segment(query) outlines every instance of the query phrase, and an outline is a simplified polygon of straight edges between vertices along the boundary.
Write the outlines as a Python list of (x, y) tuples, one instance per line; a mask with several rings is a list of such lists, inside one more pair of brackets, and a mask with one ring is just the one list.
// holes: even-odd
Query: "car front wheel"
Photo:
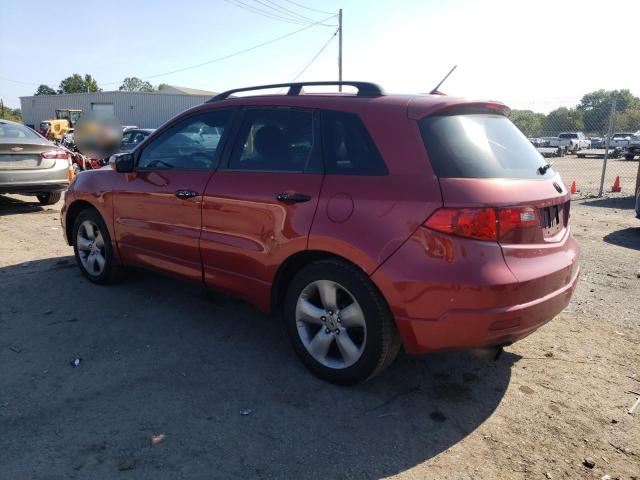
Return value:
[(285, 323), (294, 348), (304, 365), (320, 378), (339, 385), (349, 385), (367, 380), (384, 370), (395, 359), (400, 347), (400, 338), (393, 319), (385, 300), (365, 274), (351, 265), (336, 261), (322, 261), (307, 266), (296, 275), (287, 291), (284, 308)]
[(98, 212), (92, 209), (86, 209), (79, 213), (74, 223), (73, 234), (73, 244), (76, 261), (84, 276), (94, 283), (101, 284), (113, 283), (118, 278), (119, 268), (113, 249), (107, 227)]

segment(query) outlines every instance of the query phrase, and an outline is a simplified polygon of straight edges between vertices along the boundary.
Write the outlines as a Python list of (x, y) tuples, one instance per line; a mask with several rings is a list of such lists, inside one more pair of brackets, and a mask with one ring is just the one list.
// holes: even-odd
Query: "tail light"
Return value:
[(503, 208), (499, 209), (498, 219), (499, 227), (499, 236), (502, 238), (514, 231), (519, 229), (534, 228), (539, 226), (540, 222), (537, 209), (530, 207), (515, 207), (511, 208)]
[(69, 160), (69, 155), (66, 151), (62, 150), (50, 150), (41, 153), (42, 158), (49, 159), (64, 159)]
[(539, 226), (540, 220), (536, 209), (531, 207), (510, 207), (508, 208), (442, 208), (433, 213), (425, 223), (426, 227), (436, 231), (456, 236), (484, 240), (496, 241), (519, 229), (525, 229)]
[(426, 221), (425, 226), (429, 228), (440, 232), (462, 237), (466, 237), (483, 240), (497, 240), (497, 223), (496, 212), (494, 208), (476, 209), (467, 208), (459, 209), (444, 208), (438, 210)]

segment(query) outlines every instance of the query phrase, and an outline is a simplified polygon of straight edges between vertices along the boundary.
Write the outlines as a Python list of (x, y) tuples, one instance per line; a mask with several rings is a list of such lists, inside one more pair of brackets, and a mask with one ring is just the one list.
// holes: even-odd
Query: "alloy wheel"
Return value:
[(341, 369), (349, 367), (359, 360), (365, 348), (367, 331), (365, 317), (362, 309), (352, 294), (344, 287), (336, 282), (327, 280), (318, 280), (307, 285), (301, 292), (298, 298), (295, 311), (296, 326), (300, 338), (308, 353), (318, 362), (327, 367), (335, 369)]
[(76, 241), (79, 259), (86, 272), (93, 276), (99, 276), (103, 271), (105, 267), (106, 261), (105, 245), (103, 236), (97, 224), (89, 220), (85, 220), (80, 225), (77, 232)]

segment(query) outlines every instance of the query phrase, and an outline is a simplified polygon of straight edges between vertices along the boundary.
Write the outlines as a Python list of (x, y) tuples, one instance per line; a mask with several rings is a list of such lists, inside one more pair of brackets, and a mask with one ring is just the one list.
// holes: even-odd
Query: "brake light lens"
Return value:
[(64, 159), (69, 160), (69, 155), (66, 151), (62, 150), (50, 150), (41, 153), (42, 158), (49, 159)]
[(462, 237), (482, 240), (497, 241), (511, 234), (515, 230), (539, 227), (540, 223), (537, 209), (530, 207), (509, 207), (505, 208), (442, 208), (433, 213), (425, 223), (426, 227), (439, 232)]
[(497, 240), (497, 224), (496, 211), (492, 208), (477, 209), (465, 208), (461, 209), (443, 208), (438, 210), (426, 221), (425, 226), (429, 228), (440, 232), (462, 237), (484, 240)]
[(517, 207), (513, 208), (503, 208), (499, 209), (499, 232), (501, 239), (514, 230), (539, 226), (540, 222), (539, 221), (537, 210), (531, 207)]

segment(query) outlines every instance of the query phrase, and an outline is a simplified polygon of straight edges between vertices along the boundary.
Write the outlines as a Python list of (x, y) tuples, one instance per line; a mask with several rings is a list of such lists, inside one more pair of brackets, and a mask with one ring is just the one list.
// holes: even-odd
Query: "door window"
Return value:
[(308, 171), (313, 155), (313, 116), (311, 111), (288, 109), (249, 109), (245, 115), (229, 163), (229, 169), (233, 170), (302, 172)]
[(165, 169), (204, 170), (216, 168), (219, 156), (218, 146), (231, 116), (231, 111), (226, 110), (196, 114), (170, 127), (152, 141), (142, 152), (138, 161), (138, 169)]

